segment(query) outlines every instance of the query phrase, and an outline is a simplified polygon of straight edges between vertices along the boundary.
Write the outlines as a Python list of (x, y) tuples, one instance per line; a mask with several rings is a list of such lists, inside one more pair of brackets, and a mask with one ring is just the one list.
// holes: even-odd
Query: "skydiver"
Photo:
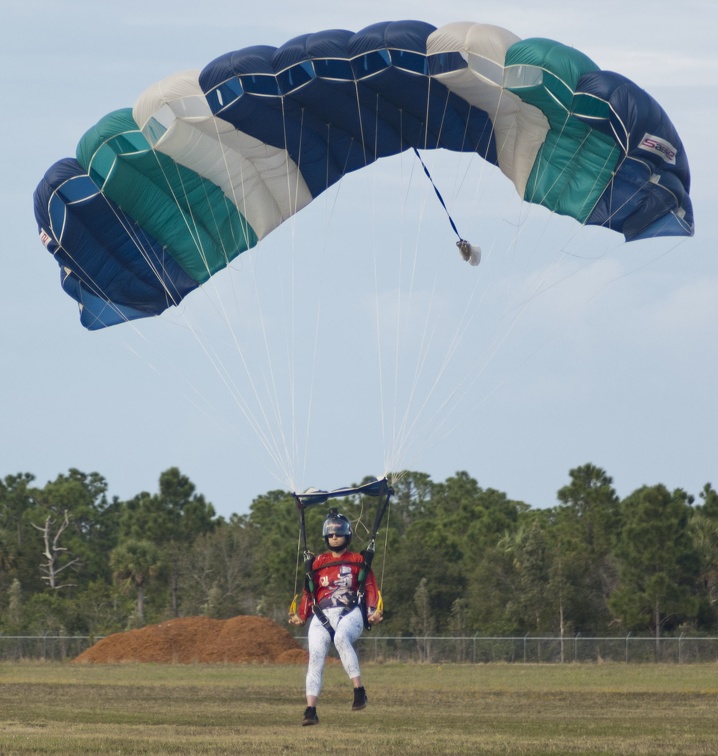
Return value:
[[(364, 709), (367, 703), (367, 696), (361, 680), (358, 659), (353, 645), (361, 635), (364, 628), (364, 610), (358, 601), (359, 577), (364, 559), (361, 554), (347, 550), (353, 534), (349, 518), (331, 509), (323, 524), (322, 534), (329, 550), (315, 558), (312, 563), (316, 596), (312, 596), (306, 584), (298, 610), (289, 616), (289, 622), (296, 626), (303, 626), (310, 614), (313, 614), (308, 633), (309, 660), (306, 678), (306, 697), (307, 707), (304, 713), (302, 726), (313, 725), (319, 722), (316, 706), (322, 685), (322, 674), (332, 636), (343, 666), (354, 686), (353, 712)], [(369, 568), (364, 586), (367, 621), (373, 626), (383, 621), (383, 612), (377, 609), (379, 594), (373, 572)], [(314, 609), (314, 601), (319, 609)]]

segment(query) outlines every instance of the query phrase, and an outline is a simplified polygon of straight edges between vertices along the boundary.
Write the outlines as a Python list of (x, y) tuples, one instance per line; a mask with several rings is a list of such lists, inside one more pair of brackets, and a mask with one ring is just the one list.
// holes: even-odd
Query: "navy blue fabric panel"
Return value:
[(274, 60), (276, 69), (282, 71), (282, 65), (292, 57), (314, 62), (319, 47), (323, 54), (331, 53), (336, 63), (318, 61), (312, 64), (315, 77), (304, 86), (287, 92), (284, 103), (291, 102), (304, 117), (292, 123), (297, 146), (312, 128), (311, 144), (322, 145), (323, 150), (311, 155), (302, 143), (301, 151), (290, 150), (314, 196), (341, 178), (344, 174), (366, 166), (378, 158), (398, 153), (408, 145), (402, 143), (398, 130), (386, 129), (384, 113), (390, 109), (374, 91), (357, 86), (349, 60), (350, 56), (349, 44), (355, 35), (344, 32), (337, 32), (331, 35), (308, 35), (304, 38), (305, 48), (301, 53), (298, 40), (294, 40), (278, 49)]
[(147, 317), (149, 313), (133, 308), (113, 303), (91, 292), (80, 279), (71, 272), (65, 269), (61, 270), (61, 284), (64, 291), (80, 304), (80, 320), (82, 325), (89, 330), (93, 331), (141, 318)]
[(347, 58), (348, 42), (355, 33), (347, 30), (325, 30), (323, 31), (301, 35), (287, 42), (277, 49), (273, 56), (273, 64), (276, 71), (280, 71), (298, 63), (309, 59), (334, 58)]
[[(276, 48), (264, 46), (249, 48), (245, 59), (243, 49), (220, 57), (201, 72), (200, 83), (214, 112), (240, 130), (276, 147), (287, 150), (295, 163), (321, 166), (321, 173), (339, 176), (346, 160), (346, 153), (351, 147), (351, 141), (338, 135), (336, 140), (339, 162), (326, 148), (327, 125), (310, 110), (303, 110), (301, 104), (289, 97), (279, 97), (279, 83), (273, 61)], [(212, 82), (216, 85), (232, 77), (240, 79), (242, 94), (228, 104), (219, 103), (209, 94)], [(314, 197), (326, 187), (327, 181), (320, 180), (310, 189)]]
[(271, 58), (276, 48), (265, 45), (257, 45), (226, 53), (212, 61), (201, 72), (201, 85), (204, 91), (208, 91), (230, 78), (245, 73), (274, 73), (271, 64)]
[[(363, 167), (380, 157), (395, 154), (405, 148), (397, 129), (387, 129), (385, 123), (389, 109), (394, 114), (395, 108), (389, 106), (373, 91), (356, 84), (354, 72), (349, 62), (352, 55), (351, 44), (356, 35), (342, 31), (320, 35), (308, 35), (304, 38), (305, 48), (301, 54), (296, 39), (278, 49), (275, 55), (275, 67), (280, 70), (291, 54), (313, 62), (314, 78), (304, 86), (287, 93), (286, 99), (297, 105), (303, 114), (312, 113), (313, 121), (295, 122), (299, 136), (309, 123), (318, 123), (317, 138), (324, 143), (331, 160), (311, 163), (304, 154), (292, 156), (301, 158), (300, 167), (313, 192), (322, 190), (339, 179), (343, 174)], [(331, 55), (334, 61), (316, 60), (319, 56)]]
[[(657, 101), (634, 83), (620, 74), (604, 71), (600, 71), (584, 76), (579, 82), (577, 91), (590, 93), (608, 102), (611, 107), (610, 123), (620, 143), (623, 143), (623, 132), (628, 131), (629, 136), (628, 155), (651, 161), (656, 171), (661, 172), (667, 171), (675, 174), (689, 192), (690, 186), (690, 175), (687, 157), (679, 136), (671, 120)], [(641, 148), (642, 141), (646, 133), (656, 136), (670, 143), (676, 149), (675, 164), (667, 162), (659, 152), (650, 152)]]
[[(210, 65), (200, 76), (200, 83), (214, 112), (240, 130), (251, 135), (264, 142), (287, 151), (300, 168), (308, 181), (312, 195), (316, 196), (342, 174), (347, 154), (354, 146), (351, 139), (337, 131), (332, 134), (334, 150), (327, 151), (327, 124), (310, 110), (302, 110), (301, 105), (289, 97), (272, 96), (251, 91), (251, 87), (258, 81), (251, 71), (264, 73), (271, 72), (278, 93), (280, 85), (271, 62), (275, 48), (267, 48), (263, 50), (265, 57), (260, 64), (254, 47), (250, 58), (256, 67), (251, 69), (240, 51), (227, 55)], [(207, 89), (209, 83), (224, 81), (229, 72), (240, 78), (242, 94), (225, 106), (225, 99), (219, 102), (215, 98), (215, 93)], [(317, 89), (315, 81), (305, 85), (311, 89)], [(212, 70), (213, 65), (219, 65), (219, 70)]]
[(405, 146), (427, 149), (444, 148), (459, 151), (474, 151), (496, 164), (496, 156), (490, 120), (485, 112), (470, 106), (466, 101), (450, 92), (441, 82), (390, 67), (361, 82), (362, 87), (380, 97), (382, 104), (382, 121), (388, 129), (403, 136)]
[(620, 166), (613, 181), (609, 185), (597, 204), (588, 220), (588, 224), (604, 226), (624, 234), (627, 241), (658, 236), (681, 236), (692, 235), (694, 226), (692, 203), (683, 186), (677, 178), (669, 174), (663, 176), (660, 185), (650, 181), (651, 172), (646, 163), (633, 160), (625, 160)]
[[(404, 21), (376, 24), (354, 34), (344, 30), (331, 30), (298, 36), (279, 48), (255, 47), (230, 53), (212, 62), (200, 75), (200, 83), (214, 112), (240, 130), (276, 147), (287, 150), (301, 172), (313, 196), (317, 196), (345, 174), (411, 147), (475, 151), (496, 164), (496, 153), (490, 121), (485, 113), (472, 107), (428, 76), (429, 60), (426, 55), (426, 39), (435, 27), (422, 22)], [(460, 56), (453, 57), (458, 68), (466, 66)], [(442, 71), (449, 63), (443, 58)]]
[(411, 50), (426, 54), (426, 41), (429, 35), (435, 31), (436, 27), (428, 23), (414, 20), (402, 20), (398, 21), (380, 22), (366, 27), (352, 37), (349, 47), (349, 52), (352, 57), (373, 50), (388, 48), (394, 48), (402, 50)]
[[(346, 111), (356, 119), (353, 128), (350, 124), (343, 126), (373, 150), (376, 143), (376, 158), (392, 154), (409, 147), (426, 148), (444, 148), (461, 151), (476, 151), (483, 157), (497, 163), (490, 121), (484, 112), (470, 107), (465, 101), (449, 92), (442, 84), (428, 78), (430, 62), (426, 55), (426, 40), (436, 27), (420, 21), (397, 21), (374, 24), (360, 31), (347, 40), (346, 56), (351, 59), (354, 75), (359, 81), (360, 118), (356, 116), (356, 105)], [(467, 63), (457, 54), (452, 59), (456, 68), (464, 68)], [(443, 57), (441, 69), (446, 71), (448, 58)]]
[[(609, 118), (604, 122), (589, 121), (593, 127), (613, 137), (625, 151), (625, 157), (619, 164), (615, 176), (587, 222), (608, 227), (622, 232), (628, 240), (658, 235), (690, 235), (693, 231), (693, 212), (688, 194), (690, 187), (690, 174), (687, 156), (677, 132), (664, 110), (651, 96), (634, 83), (619, 74), (599, 71), (581, 77), (576, 92), (592, 94), (610, 104)], [(658, 225), (653, 225), (666, 213), (674, 213)]]
[[(90, 295), (103, 303), (112, 302), (119, 309), (137, 318), (159, 314), (169, 306), (177, 303), (198, 285), (174, 260), (160, 244), (102, 194), (76, 160), (68, 158), (54, 164), (37, 187), (34, 197), (35, 215), (39, 228), (51, 234), (47, 247), (61, 267), (71, 270), (71, 275), (63, 274), (63, 288), (80, 303)], [(98, 303), (94, 309), (101, 310)]]
[(634, 229), (624, 225), (623, 231), (626, 236), (627, 241), (646, 239), (663, 236), (692, 236), (694, 232), (694, 218), (692, 204), (690, 198), (686, 196), (683, 209), (685, 213), (684, 217), (679, 217), (672, 213), (664, 215), (645, 227)]

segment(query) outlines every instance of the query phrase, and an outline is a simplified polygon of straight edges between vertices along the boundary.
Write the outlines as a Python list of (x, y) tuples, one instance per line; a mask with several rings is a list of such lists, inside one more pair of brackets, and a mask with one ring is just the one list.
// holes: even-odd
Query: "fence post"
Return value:
[(627, 636), (626, 635), (625, 648), (625, 662), (628, 663), (629, 661), (629, 639), (631, 635), (631, 634), (630, 630)]
[(578, 640), (581, 634), (579, 631), (575, 636), (574, 639), (574, 662), (578, 662)]
[(523, 649), (524, 663), (528, 662), (527, 661), (527, 641), (528, 635), (525, 635), (523, 641)]
[(681, 633), (678, 640), (678, 663), (682, 663), (683, 659), (682, 648), (682, 642), (684, 637), (684, 633)]

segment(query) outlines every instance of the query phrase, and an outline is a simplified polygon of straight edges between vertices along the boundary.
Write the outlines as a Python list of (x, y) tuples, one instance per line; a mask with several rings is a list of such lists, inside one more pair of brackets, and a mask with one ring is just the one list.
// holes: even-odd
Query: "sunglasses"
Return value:
[(345, 538), (346, 536), (342, 534), (334, 533), (332, 533), (327, 536), (327, 537), (332, 538)]

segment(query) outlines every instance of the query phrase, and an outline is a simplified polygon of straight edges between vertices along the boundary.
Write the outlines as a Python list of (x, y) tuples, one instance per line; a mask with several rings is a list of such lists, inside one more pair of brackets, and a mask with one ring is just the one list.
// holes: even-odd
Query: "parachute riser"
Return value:
[(305, 510), (305, 506), (298, 496), (294, 494), (297, 507), (302, 548), (303, 552), (303, 562), (305, 575), (309, 592), (313, 598), (315, 593), (314, 584), (314, 580), (313, 563), (315, 556), (308, 548), (306, 533)]
[(368, 615), (365, 598), (365, 585), (367, 577), (372, 565), (376, 547), (376, 540), (380, 526), (389, 504), (391, 497), (394, 493), (392, 487), (387, 487), (380, 504), (378, 508), (368, 546), (361, 553), (363, 560), (361, 569), (358, 578), (358, 584), (357, 599), (363, 615), (365, 629), (370, 632), (372, 627), (368, 620)]
[(300, 497), (295, 494), (293, 494), (297, 508), (298, 519), (300, 532), (301, 544), (303, 551), (303, 558), (305, 562), (310, 552), (308, 551), (306, 535), (305, 511), (305, 506)]
[(335, 632), (329, 620), (319, 606), (316, 597), (316, 590), (314, 580), (314, 575), (313, 564), (315, 555), (308, 550), (306, 535), (305, 506), (298, 495), (293, 493), (297, 506), (302, 547), (303, 549), (303, 560), (306, 586), (312, 600), (312, 604), (314, 615), (318, 618), (329, 634), (333, 643)]

